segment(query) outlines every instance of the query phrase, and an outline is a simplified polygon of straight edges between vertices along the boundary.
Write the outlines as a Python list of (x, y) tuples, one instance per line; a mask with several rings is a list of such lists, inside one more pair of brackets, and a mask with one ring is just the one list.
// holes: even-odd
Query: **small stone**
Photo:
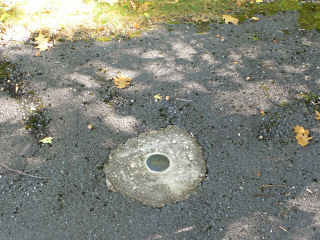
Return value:
[(88, 127), (89, 130), (93, 130), (95, 126), (93, 124), (89, 124)]
[(170, 97), (169, 95), (165, 97), (166, 101), (170, 101), (171, 99), (171, 95)]
[(248, 76), (249, 77), (246, 77), (247, 82), (248, 81), (252, 78)]

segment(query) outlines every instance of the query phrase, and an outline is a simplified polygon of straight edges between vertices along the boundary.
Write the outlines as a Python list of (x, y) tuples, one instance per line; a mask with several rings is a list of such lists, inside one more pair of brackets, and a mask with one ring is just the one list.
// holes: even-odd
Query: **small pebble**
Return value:
[(88, 127), (89, 130), (93, 130), (94, 129), (94, 125), (93, 124), (89, 124)]
[(246, 76), (246, 79), (247, 81), (251, 79), (252, 78), (248, 76), (247, 78)]

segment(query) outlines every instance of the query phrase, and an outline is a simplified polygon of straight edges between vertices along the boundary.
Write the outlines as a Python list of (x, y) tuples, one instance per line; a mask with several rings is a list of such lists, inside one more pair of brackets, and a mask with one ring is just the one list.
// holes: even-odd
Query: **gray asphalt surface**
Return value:
[[(26, 112), (21, 107), (21, 100), (13, 99), (7, 91), (0, 92), (0, 162), (13, 168), (33, 175), (49, 177), (53, 180), (43, 180), (25, 176), (0, 168), (0, 240), (39, 239), (271, 239), (320, 239), (320, 121), (314, 118), (317, 102), (306, 103), (297, 99), (301, 92), (320, 93), (320, 31), (303, 31), (299, 28), (297, 13), (290, 12), (271, 16), (262, 16), (258, 22), (247, 22), (238, 26), (214, 23), (210, 32), (199, 34), (195, 26), (189, 25), (164, 26), (153, 32), (146, 33), (137, 39), (107, 42), (61, 42), (49, 52), (43, 52), (41, 58), (35, 55), (35, 49), (29, 45), (1, 45), (1, 58), (17, 63), (25, 81), (24, 88), (36, 91), (36, 97), (41, 99), (46, 108), (42, 115), (48, 123), (44, 131), (46, 135), (54, 137), (52, 146), (38, 144), (37, 135), (26, 131)], [(141, 205), (127, 197), (107, 190), (102, 166), (107, 161), (110, 151), (129, 139), (147, 131), (166, 127), (171, 124), (178, 125), (194, 135), (203, 148), (208, 170), (207, 178), (195, 194), (188, 199), (159, 209)], [(313, 138), (308, 146), (302, 147), (296, 143), (293, 128), (296, 124), (304, 126)], [(111, 79), (119, 73), (133, 78), (131, 87), (120, 90), (114, 89)], [(155, 101), (154, 94), (171, 95), (171, 101)], [(31, 108), (34, 102), (26, 101), (26, 109)], [(90, 123), (96, 125), (92, 131), (87, 128)], [(261, 110), (267, 112), (263, 117)]]

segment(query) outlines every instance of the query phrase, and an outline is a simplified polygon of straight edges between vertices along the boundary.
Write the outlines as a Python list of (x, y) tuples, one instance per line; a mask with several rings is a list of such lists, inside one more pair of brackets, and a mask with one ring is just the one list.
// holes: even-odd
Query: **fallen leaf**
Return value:
[(162, 96), (160, 94), (156, 94), (155, 96), (154, 94), (154, 99), (158, 100), (162, 100)]
[(259, 3), (263, 3), (265, 1), (263, 0), (257, 0), (254, 2)]
[(226, 24), (231, 23), (235, 24), (233, 25), (238, 25), (239, 20), (238, 19), (233, 17), (230, 15), (224, 15), (222, 16)]
[(306, 130), (301, 126), (298, 125), (294, 127), (294, 130), (296, 134), (296, 138), (298, 142), (299, 145), (303, 146), (307, 146), (309, 144), (309, 140), (313, 139), (311, 138), (313, 137), (309, 137), (309, 130)]
[(316, 111), (315, 110), (317, 117), (314, 118), (320, 120), (320, 112)]
[(40, 51), (44, 51), (48, 49), (48, 47), (50, 47), (53, 45), (49, 43), (49, 38), (44, 36), (41, 32), (38, 37), (35, 38), (36, 41), (35, 42), (39, 45), (34, 48), (38, 48)]
[(136, 27), (134, 28), (140, 29), (141, 28), (139, 24), (137, 23), (136, 22), (134, 26)]
[(44, 143), (47, 143), (52, 144), (52, 139), (54, 139), (54, 137), (47, 137), (43, 139), (38, 142)]
[(146, 2), (142, 4), (141, 7), (142, 11), (144, 12), (148, 10), (149, 6), (151, 3), (150, 2)]
[(245, 4), (247, 0), (237, 0), (237, 7), (241, 7), (242, 4), (243, 6), (244, 2)]
[(136, 8), (136, 3), (134, 1), (130, 0), (129, 0), (130, 4), (132, 8), (132, 9), (136, 10), (137, 6)]
[(261, 110), (260, 113), (263, 117), (265, 114), (266, 114), (264, 110)]
[(256, 21), (261, 20), (257, 17), (252, 17), (252, 19)]
[(95, 126), (92, 124), (88, 124), (88, 128), (89, 130), (93, 130)]
[(120, 89), (128, 87), (131, 84), (132, 78), (128, 78), (124, 76), (120, 76), (118, 77), (114, 77), (114, 82), (116, 87)]

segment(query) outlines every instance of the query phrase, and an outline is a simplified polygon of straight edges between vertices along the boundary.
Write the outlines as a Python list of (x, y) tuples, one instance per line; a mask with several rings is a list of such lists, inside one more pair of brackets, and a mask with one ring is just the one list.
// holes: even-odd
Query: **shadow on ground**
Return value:
[[(54, 179), (46, 181), (20, 176), (2, 169), (0, 189), (0, 233), (1, 239), (278, 239), (318, 239), (320, 235), (319, 143), (320, 135), (319, 121), (314, 118), (318, 105), (297, 99), (301, 92), (319, 93), (320, 81), (320, 57), (319, 32), (299, 30), (295, 12), (262, 18), (258, 23), (246, 23), (240, 26), (226, 25), (212, 25), (212, 30), (204, 34), (197, 34), (194, 26), (184, 25), (165, 26), (154, 32), (148, 33), (137, 39), (106, 43), (88, 42), (64, 42), (37, 57), (33, 48), (25, 46), (1, 48), (2, 56), (18, 63), (21, 71), (28, 73), (29, 88), (36, 90), (46, 107), (44, 113), (49, 120), (48, 133), (55, 138), (52, 145), (39, 145), (34, 137), (24, 130), (24, 124), (19, 121), (21, 114), (18, 103), (5, 93), (0, 93), (1, 107), (1, 162), (35, 175), (48, 176)], [(174, 124), (194, 134), (203, 149), (208, 169), (208, 176), (195, 195), (188, 200), (157, 209), (143, 206), (120, 194), (107, 191), (104, 174), (102, 168), (111, 150), (128, 139), (146, 131), (162, 128)], [(296, 142), (293, 128), (297, 124), (309, 129), (313, 138), (308, 147), (301, 147)], [(121, 74), (134, 78), (129, 88), (119, 90), (113, 87), (112, 77)], [(154, 101), (155, 94), (171, 96), (171, 100)], [(88, 124), (95, 124), (94, 130), (87, 130)]]

